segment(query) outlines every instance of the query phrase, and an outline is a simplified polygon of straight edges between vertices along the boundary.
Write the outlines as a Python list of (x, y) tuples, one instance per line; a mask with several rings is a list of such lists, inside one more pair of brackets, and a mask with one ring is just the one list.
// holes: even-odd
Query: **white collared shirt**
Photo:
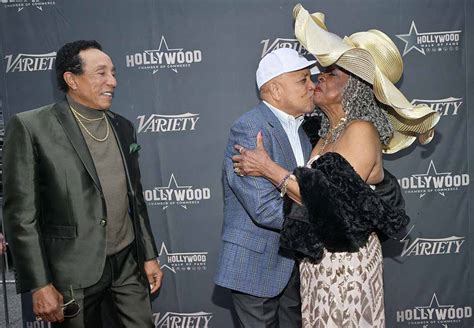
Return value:
[(303, 121), (303, 115), (296, 118), (278, 109), (267, 102), (263, 101), (277, 117), (286, 133), (290, 143), (295, 158), (298, 166), (305, 166), (305, 161), (304, 156), (299, 135), (299, 129)]

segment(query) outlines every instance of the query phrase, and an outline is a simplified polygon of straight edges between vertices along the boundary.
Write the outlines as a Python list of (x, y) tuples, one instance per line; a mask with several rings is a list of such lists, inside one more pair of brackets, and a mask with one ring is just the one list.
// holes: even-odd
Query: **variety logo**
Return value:
[(41, 11), (43, 11), (43, 7), (55, 5), (57, 3), (54, 1), (32, 0), (0, 0), (0, 3), (3, 3), (5, 8), (16, 8), (18, 13), (24, 9), (24, 8), (29, 7), (33, 7)]
[(197, 49), (189, 50), (184, 50), (184, 48), (170, 48), (164, 36), (162, 36), (157, 49), (144, 50), (134, 54), (126, 55), (126, 66), (130, 68), (136, 68), (142, 70), (151, 70), (154, 75), (161, 69), (167, 68), (172, 70), (173, 72), (178, 73), (178, 69), (191, 67), (192, 64), (202, 62), (202, 51)]
[(162, 269), (167, 269), (175, 273), (178, 271), (205, 271), (207, 268), (207, 258), (208, 252), (198, 252), (176, 253), (172, 253), (167, 250), (165, 243), (162, 243), (159, 255), (160, 264)]
[(189, 313), (166, 312), (162, 317), (161, 313), (153, 313), (154, 321), (155, 328), (209, 328), (209, 323), (212, 318), (212, 313), (200, 311), (201, 312)]
[(195, 188), (189, 185), (187, 186), (178, 185), (174, 175), (172, 173), (167, 187), (156, 187), (152, 190), (144, 190), (144, 197), (149, 206), (162, 206), (163, 211), (170, 206), (180, 206), (185, 209), (190, 205), (198, 205), (201, 201), (208, 200), (211, 198), (210, 188), (205, 187), (203, 188)]
[(190, 131), (195, 130), (196, 124), (200, 117), (200, 114), (188, 113), (176, 115), (172, 115), (152, 114), (147, 119), (145, 115), (138, 116), (136, 120), (139, 120), (138, 133), (157, 132), (167, 132), (186, 131)]
[(263, 44), (263, 48), (261, 56), (262, 58), (267, 54), (272, 51), (276, 49), (283, 48), (289, 48), (293, 49), (297, 51), (302, 55), (305, 55), (309, 53), (307, 51), (303, 46), (297, 39), (281, 38), (276, 38), (276, 39), (271, 42), (270, 43), (270, 39), (263, 40), (262, 39), (261, 44)]
[(440, 115), (445, 116), (457, 115), (460, 108), (463, 103), (463, 98), (458, 98), (450, 97), (448, 98), (435, 100), (431, 100), (413, 99), (411, 103), (414, 105), (420, 104), (424, 104), (428, 105), (431, 109), (440, 113)]
[(454, 51), (459, 51), (460, 47), (460, 42), (462, 30), (434, 32), (429, 32), (419, 33), (414, 21), (412, 21), (409, 33), (396, 35), (400, 39), (405, 42), (405, 45), (403, 55), (404, 56), (412, 50), (416, 50), (424, 55), (428, 53)]
[(5, 58), (7, 61), (6, 69), (6, 73), (21, 72), (46, 71), (54, 69), (53, 68), (56, 56), (56, 52), (53, 52), (45, 54), (25, 54), (21, 53), (15, 56), (11, 55), (6, 55)]
[(455, 323), (460, 323), (463, 321), (472, 317), (472, 306), (455, 306), (454, 304), (446, 305), (440, 303), (435, 292), (432, 297), (429, 305), (417, 306), (414, 308), (402, 310), (396, 312), (396, 319), (397, 323), (406, 323), (409, 325), (422, 325), (423, 328), (428, 327), (433, 324), (442, 325), (441, 327), (449, 327), (448, 324)]
[(430, 193), (437, 193), (445, 198), (446, 192), (457, 191), (459, 188), (468, 186), (470, 182), (470, 177), (467, 173), (457, 174), (452, 174), (452, 172), (438, 172), (432, 159), (426, 172), (427, 173), (414, 174), (409, 177), (405, 177), (398, 180), (401, 187), (407, 194), (419, 194), (419, 199)]
[(461, 250), (461, 246), (465, 243), (465, 237), (450, 236), (452, 237), (437, 239), (421, 238), (417, 238), (410, 243), (410, 240), (403, 239), (399, 241), (404, 245), (402, 251), (401, 256), (425, 256), (438, 255), (455, 254), (459, 254)]

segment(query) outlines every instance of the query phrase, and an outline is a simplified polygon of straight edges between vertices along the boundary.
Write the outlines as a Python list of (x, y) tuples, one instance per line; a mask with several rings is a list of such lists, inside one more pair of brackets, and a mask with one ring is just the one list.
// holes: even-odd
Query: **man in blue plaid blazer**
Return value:
[(224, 206), (224, 222), (222, 232), (223, 246), (220, 255), (215, 281), (217, 285), (230, 289), (237, 316), (241, 327), (255, 328), (264, 327), (280, 327), (284, 328), (301, 327), (301, 306), (299, 292), (299, 272), (294, 260), (281, 254), (279, 250), (279, 232), (283, 223), (283, 200), (277, 187), (264, 178), (239, 175), (238, 169), (234, 169), (232, 158), (239, 151), (233, 146), (237, 144), (247, 148), (255, 148), (257, 135), (261, 131), (263, 138), (264, 146), (273, 160), (289, 170), (305, 165), (311, 151), (311, 145), (301, 126), (303, 114), (311, 112), (314, 107), (312, 99), (314, 85), (310, 78), (310, 68), (315, 62), (303, 58), (294, 49), (280, 48), (268, 54), (260, 61), (256, 75), (261, 101), (257, 107), (241, 116), (233, 125), (231, 129), (225, 155), (223, 168)]

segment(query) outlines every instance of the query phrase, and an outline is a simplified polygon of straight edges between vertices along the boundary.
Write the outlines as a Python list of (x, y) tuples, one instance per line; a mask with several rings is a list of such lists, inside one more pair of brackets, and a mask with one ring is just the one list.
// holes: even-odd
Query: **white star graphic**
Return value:
[[(155, 187), (156, 190), (169, 189), (172, 185), (173, 184), (175, 188), (172, 189), (189, 189), (193, 187), (191, 186), (179, 186), (176, 181), (174, 174), (172, 173), (169, 181), (168, 186), (164, 187)], [(187, 209), (187, 206), (185, 205), (179, 205), (185, 209)], [(169, 206), (167, 205), (162, 208), (163, 210), (167, 208)]]
[[(433, 160), (431, 160), (428, 168), (427, 172), (422, 174), (415, 174), (411, 176), (416, 177), (429, 176), (430, 171), (433, 170), (435, 176), (444, 175), (451, 175), (451, 172), (438, 173), (434, 164)], [(444, 197), (446, 197), (445, 196), (444, 192), (438, 191), (438, 193)], [(427, 194), (425, 193), (424, 193), (420, 195), (420, 198), (424, 197)]]
[[(150, 49), (151, 50), (145, 50), (146, 53), (150, 54), (150, 52), (153, 56), (153, 53), (163, 51), (161, 50), (162, 48), (164, 44), (165, 49), (167, 52), (174, 51), (181, 51), (184, 49), (182, 48), (169, 48), (169, 47), (166, 40), (164, 36), (162, 36), (159, 44), (158, 49), (154, 50)], [(174, 69), (172, 68), (170, 69), (176, 73), (178, 72), (177, 69)], [(154, 74), (159, 71), (156, 69), (154, 70), (153, 69), (153, 74)]]
[(415, 308), (419, 309), (428, 308), (432, 308), (433, 303), (436, 302), (436, 308), (451, 308), (455, 306), (453, 305), (440, 305), (436, 295), (436, 293), (434, 293), (431, 300), (430, 304), (427, 306), (418, 306)]
[[(163, 242), (161, 246), (159, 254), (160, 266), (163, 270), (163, 268), (167, 268), (168, 269), (174, 273), (176, 273), (175, 269), (172, 267), (168, 265), (168, 252), (165, 243)], [(163, 253), (163, 257), (162, 255)]]
[(182, 189), (184, 188), (187, 189), (192, 188), (192, 186), (179, 186), (176, 181), (174, 174), (175, 173), (172, 173), (169, 181), (168, 186), (164, 187), (157, 187), (154, 189), (159, 189), (157, 190), (164, 189), (169, 189), (173, 182), (174, 186), (178, 189)]
[(408, 34), (404, 34), (396, 35), (398, 38), (405, 42), (405, 47), (403, 52), (403, 56), (404, 56), (413, 49), (415, 49), (424, 55), (426, 55), (424, 49), (419, 47), (417, 40), (417, 38), (419, 34), (415, 25), (414, 21), (412, 21), (409, 33)]

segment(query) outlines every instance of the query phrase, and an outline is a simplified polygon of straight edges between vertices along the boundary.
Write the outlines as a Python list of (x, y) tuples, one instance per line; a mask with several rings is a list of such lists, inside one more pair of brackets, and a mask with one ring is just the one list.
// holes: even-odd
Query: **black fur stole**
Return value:
[(389, 236), (398, 232), (408, 224), (409, 219), (404, 210), (404, 204), (399, 185), (395, 178), (386, 170), (384, 181), (373, 190), (364, 182), (347, 161), (340, 155), (336, 153), (326, 153), (313, 163), (312, 168), (298, 167), (294, 172), (299, 184), (302, 202), (305, 206), (300, 206), (288, 199), (285, 200), (284, 211), (285, 219), (280, 238), (280, 247), (293, 251), (297, 257), (308, 257), (317, 262), (321, 260), (324, 248), (331, 252), (357, 252), (359, 248), (365, 245), (370, 234), (375, 231)]

